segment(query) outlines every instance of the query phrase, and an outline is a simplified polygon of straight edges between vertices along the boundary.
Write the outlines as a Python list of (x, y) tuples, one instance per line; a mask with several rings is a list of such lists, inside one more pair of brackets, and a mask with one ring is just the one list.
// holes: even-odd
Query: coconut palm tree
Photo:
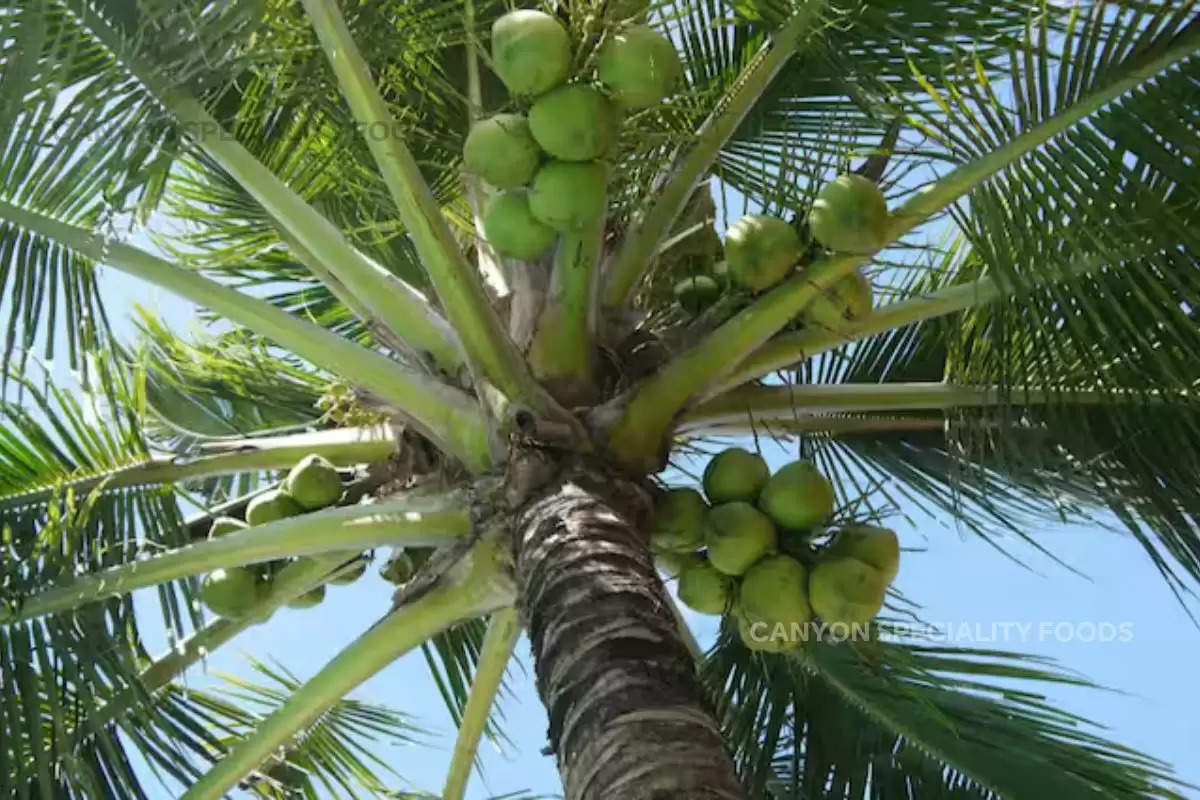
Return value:
[[(1185, 603), (1200, 576), (1197, 291), (1200, 287), (1200, 19), (1196, 0), (1081, 0), (1072, 4), (963, 0), (784, 0), (654, 3), (583, 0), (544, 7), (570, 35), (568, 74), (589, 82), (601, 48), (638, 23), (667, 35), (683, 67), (669, 98), (620, 113), (614, 141), (598, 162), (607, 186), (604, 214), (560, 232), (544, 254), (522, 260), (498, 254), (482, 224), (495, 190), (463, 167), (462, 144), (474, 121), (530, 108), (499, 81), (489, 33), (508, 6), (489, 0), (228, 0), (9, 0), (0, 13), (0, 270), (6, 365), (0, 456), (0, 786), (5, 797), (150, 797), (155, 773), (206, 799), (240, 788), (264, 796), (392, 796), (371, 753), (371, 731), (408, 735), (407, 717), (345, 696), (407, 652), (423, 647), (460, 727), (442, 797), (461, 798), (508, 662), (526, 632), (566, 798), (925, 797), (1182, 797), (1168, 766), (1104, 738), (1088, 723), (1040, 698), (1035, 683), (1082, 681), (1032, 658), (888, 637), (911, 611), (898, 592), (862, 642), (811, 640), (779, 653), (749, 649), (732, 624), (701, 654), (655, 568), (648, 538), (664, 470), (702, 457), (722, 437), (775, 437), (812, 459), (838, 490), (831, 530), (921, 507), (1008, 548), (1014, 535), (1041, 549), (1045, 519), (1120, 523)], [(422, 562), (345, 648), (305, 683), (272, 666), (234, 698), (184, 688), (181, 677), (206, 654), (388, 547)], [(798, 239), (781, 282), (752, 291), (731, 281), (707, 310), (683, 309), (673, 288), (725, 260), (720, 233), (744, 211), (784, 219)], [(808, 214), (824, 184), (848, 172), (881, 186), (889, 209), (876, 241), (848, 252), (811, 239)], [(337, 505), (209, 538), (214, 518), (239, 515), (308, 454), (336, 465), (346, 490)], [(135, 339), (113, 334), (105, 280), (119, 271), (195, 303), (210, 329), (199, 339), (142, 310)], [(213, 618), (199, 602), (205, 573), (290, 561), (239, 615)], [(819, 322), (809, 311), (860, 269), (874, 285), (874, 310)], [(155, 586), (173, 647), (161, 657), (146, 651), (131, 593)], [(581, 184), (549, 200), (569, 208)]]

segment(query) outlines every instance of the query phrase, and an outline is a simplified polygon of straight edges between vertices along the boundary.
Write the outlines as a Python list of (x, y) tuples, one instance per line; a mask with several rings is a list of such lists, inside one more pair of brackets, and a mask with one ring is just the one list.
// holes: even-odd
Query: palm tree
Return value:
[[(898, 593), (865, 642), (811, 641), (780, 654), (748, 649), (730, 624), (702, 655), (655, 568), (648, 534), (665, 467), (685, 465), (724, 437), (769, 436), (794, 444), (836, 484), (839, 505), (829, 528), (893, 517), (902, 503), (945, 514), (980, 536), (1014, 533), (1038, 548), (1043, 520), (1119, 520), (1185, 603), (1200, 575), (1200, 409), (1195, 402), (1200, 191), (1200, 17), (1196, 0), (1081, 0), (1072, 4), (963, 0), (785, 0), (654, 3), (581, 0), (547, 8), (570, 33), (573, 75), (590, 76), (597, 48), (638, 21), (667, 34), (684, 66), (678, 89), (663, 102), (625, 113), (608, 154), (606, 215), (563, 233), (544, 257), (502, 258), (481, 233), (490, 187), (462, 169), (462, 143), (474, 120), (529, 108), (494, 77), (488, 32), (508, 6), (492, 1), (21, 0), (0, 10), (0, 272), (6, 328), (4, 426), (1, 434), (0, 783), (5, 797), (144, 797), (150, 771), (177, 780), (188, 798), (216, 798), (237, 787), (263, 796), (390, 795), (371, 755), (371, 732), (409, 735), (408, 718), (345, 695), (407, 652), (423, 647), (460, 727), (442, 797), (461, 798), (509, 659), (526, 631), (566, 798), (925, 797), (1181, 798), (1169, 766), (1102, 738), (1090, 724), (1040, 698), (1032, 683), (1081, 681), (1031, 657), (898, 640), (885, 634), (912, 612)], [(283, 605), (356, 570), (381, 547), (422, 556), (423, 565), (361, 625), (362, 634), (307, 683), (260, 664), (265, 685), (242, 687), (268, 710), (182, 687), (186, 669)], [(804, 244), (781, 283), (757, 292), (732, 288), (694, 317), (676, 303), (673, 286), (723, 260), (720, 230), (743, 209), (785, 218)], [(823, 184), (850, 170), (880, 185), (889, 202), (884, 237), (864, 252), (828, 250), (809, 238), (808, 212)], [(340, 467), (347, 491), (336, 506), (208, 538), (213, 518), (239, 514), (309, 453)], [(159, 286), (203, 308), (211, 333), (191, 339), (144, 310), (135, 342), (113, 335), (102, 298), (113, 270)], [(205, 572), (294, 559), (241, 617), (207, 618), (199, 599)], [(875, 286), (875, 310), (829, 326), (797, 321), (837, 283), (863, 268)], [(146, 651), (130, 593), (155, 586), (174, 647), (159, 658)]]

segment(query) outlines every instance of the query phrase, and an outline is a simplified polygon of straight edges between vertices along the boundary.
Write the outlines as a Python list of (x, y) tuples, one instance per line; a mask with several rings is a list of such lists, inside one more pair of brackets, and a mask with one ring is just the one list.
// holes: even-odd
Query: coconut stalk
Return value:
[(168, 456), (152, 457), (142, 462), (102, 473), (64, 479), (53, 484), (24, 490), (0, 496), (0, 509), (15, 508), (45, 502), (55, 495), (68, 491), (81, 495), (96, 489), (106, 491), (131, 487), (174, 483), (222, 474), (289, 468), (309, 454), (320, 455), (338, 466), (349, 466), (386, 459), (396, 450), (399, 432), (394, 426), (384, 424), (288, 435), (223, 441), (216, 447), (211, 447), (194, 457)]
[(0, 625), (62, 611), (157, 584), (215, 570), (285, 558), (343, 551), (359, 551), (386, 545), (441, 546), (470, 535), (472, 527), (468, 496), (462, 490), (441, 495), (400, 497), (371, 505), (333, 508), (284, 519), (177, 548), (152, 557), (81, 575), (23, 599), (10, 609), (0, 609)]
[(459, 726), (452, 759), (442, 793), (442, 800), (462, 800), (482, 735), (509, 662), (521, 632), (519, 614), (515, 608), (509, 607), (498, 611), (492, 615), (483, 641), (466, 705)]
[(556, 250), (549, 288), (530, 348), (529, 359), (535, 374), (559, 399), (570, 405), (582, 405), (593, 398), (595, 362), (595, 315), (593, 305), (595, 280), (604, 237), (605, 219), (602, 215), (580, 231), (561, 234)]
[[(835, 254), (824, 257), (781, 283), (638, 386), (631, 393), (597, 415), (598, 420), (616, 419), (605, 433), (607, 451), (620, 463), (645, 471), (655, 471), (664, 461), (663, 438), (676, 416), (691, 399), (717, 383), (833, 285), (873, 258), (876, 251), (866, 254)], [(969, 192), (972, 188), (1020, 160), (1025, 155), (1147, 79), (1192, 55), (1200, 42), (1200, 28), (1180, 36), (1171, 47), (1120, 72), (1075, 103), (1018, 136), (986, 156), (959, 167), (912, 196), (889, 216), (885, 241), (892, 242)]]
[(475, 470), (485, 470), (493, 458), (486, 424), (474, 400), (469, 395), (389, 358), (289, 314), (263, 300), (251, 297), (150, 253), (122, 243), (107, 241), (91, 232), (0, 200), (0, 217), (69, 248), (89, 258), (173, 292), (274, 341), (320, 367), (369, 389), (411, 419), (421, 432)]
[(220, 762), (182, 795), (182, 800), (218, 800), (276, 750), (317, 720), (319, 716), (353, 689), (426, 640), (456, 624), (500, 609), (512, 603), (514, 596), (511, 581), (505, 569), (504, 546), (488, 537), (476, 542), (434, 586), (406, 604), (399, 606), (348, 646), (261, 723), (252, 733), (240, 740)]

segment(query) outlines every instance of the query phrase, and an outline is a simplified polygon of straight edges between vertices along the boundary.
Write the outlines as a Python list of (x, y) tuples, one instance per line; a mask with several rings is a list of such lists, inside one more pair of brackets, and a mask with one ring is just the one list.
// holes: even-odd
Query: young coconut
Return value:
[(812, 618), (812, 610), (809, 603), (807, 582), (808, 578), (807, 570), (801, 562), (786, 555), (774, 555), (762, 559), (749, 568), (743, 576), (739, 592), (740, 607), (749, 618), (784, 625), (791, 634), (794, 627), (807, 624)]
[(619, 105), (632, 109), (646, 108), (669, 96), (682, 73), (682, 67), (676, 50), (665, 36), (643, 25), (630, 25), (611, 35), (600, 48), (597, 55), (597, 76)]
[(765, 620), (757, 619), (747, 614), (738, 603), (735, 607), (732, 618), (736, 624), (739, 637), (748, 649), (761, 652), (784, 653), (793, 649), (796, 644), (790, 637), (790, 631), (785, 630)]
[(214, 519), (210, 527), (209, 534), (209, 538), (216, 538), (245, 529), (249, 527), (246, 523), (241, 520), (227, 516), (221, 516)]
[(822, 245), (834, 251), (854, 253), (870, 253), (882, 247), (885, 241), (888, 213), (885, 198), (876, 184), (863, 176), (852, 174), (843, 174), (824, 186), (817, 194), (808, 218), (812, 234)]
[(301, 514), (304, 509), (285, 490), (275, 489), (263, 493), (251, 500), (247, 507), (246, 514), (246, 522), (251, 526), (261, 525)]
[(777, 531), (771, 520), (752, 505), (741, 500), (714, 507), (706, 517), (704, 528), (708, 559), (712, 565), (725, 574), (736, 576), (741, 575), (761, 558), (777, 551)]
[(329, 583), (335, 585), (348, 585), (353, 583), (363, 576), (367, 568), (367, 561), (364, 559), (359, 559), (353, 565), (337, 576), (331, 579)]
[(330, 461), (319, 455), (311, 454), (303, 459), (294, 466), (283, 482), (283, 488), (303, 509), (311, 511), (329, 506), (337, 502), (343, 492), (343, 486), (337, 468)]
[(712, 564), (702, 560), (685, 568), (679, 576), (677, 592), (679, 599), (690, 608), (704, 614), (718, 615), (724, 612), (731, 597), (734, 583), (730, 577), (717, 570)]
[(314, 607), (323, 601), (326, 591), (324, 585), (320, 585), (286, 603), (289, 608), (304, 609)]
[(697, 315), (717, 300), (721, 293), (721, 287), (714, 278), (704, 275), (696, 275), (683, 278), (675, 284), (673, 291), (675, 298), (684, 311), (691, 315)]
[(217, 569), (205, 576), (201, 588), (201, 597), (205, 605), (216, 615), (227, 618), (236, 619), (242, 617), (259, 599), (259, 584), (256, 574), (252, 569), (244, 567), (234, 567), (226, 569)]
[(577, 230), (604, 214), (606, 199), (606, 173), (603, 166), (595, 162), (550, 161), (536, 173), (529, 195), (529, 206), (534, 217), (557, 231), (566, 232)]
[(380, 575), (384, 580), (397, 585), (401, 585), (411, 579), (416, 570), (413, 561), (405, 551), (396, 549), (380, 571)]
[(758, 498), (758, 506), (781, 528), (797, 531), (804, 531), (824, 521), (832, 513), (835, 502), (835, 493), (832, 485), (810, 462), (799, 460), (784, 466), (768, 479)]
[(871, 284), (861, 272), (857, 270), (836, 283), (822, 296), (810, 303), (803, 313), (802, 318), (806, 326), (814, 326), (835, 332), (839, 332), (845, 328), (847, 322), (865, 315), (871, 311), (873, 304)]
[(888, 584), (894, 580), (898, 572), (900, 557), (900, 549), (897, 535), (893, 530), (880, 527), (861, 525), (846, 528), (840, 531), (825, 551), (829, 557), (850, 557), (863, 562), (879, 570)]
[(553, 243), (556, 233), (554, 229), (534, 217), (530, 207), (529, 196), (525, 190), (513, 190), (496, 195), (490, 200), (483, 216), (483, 228), (486, 239), (501, 256), (524, 260), (534, 260)]
[(655, 566), (669, 578), (678, 578), (686, 569), (704, 562), (703, 556), (695, 552), (689, 552), (658, 550), (653, 550)]
[(533, 177), (541, 158), (540, 150), (531, 133), (529, 122), (524, 116), (516, 114), (498, 114), (473, 124), (463, 146), (464, 167), (467, 172), (478, 176), (497, 188), (508, 189), (524, 185)]
[(538, 95), (564, 82), (569, 74), (571, 62), (571, 45), (567, 30), (551, 15), (535, 10), (516, 10), (505, 14), (494, 22), (491, 32), (491, 45), (494, 70), (511, 93), (519, 95)]
[(725, 254), (729, 276), (733, 283), (753, 291), (761, 291), (776, 284), (788, 275), (801, 254), (800, 238), (794, 228), (782, 219), (759, 215), (749, 215), (741, 218), (726, 230)]
[(674, 488), (660, 494), (656, 502), (654, 521), (650, 537), (652, 548), (663, 551), (684, 551), (695, 550), (703, 544), (703, 521), (709, 509), (702, 495), (693, 488)]
[(742, 501), (753, 503), (770, 477), (769, 469), (764, 459), (759, 455), (740, 448), (729, 448), (719, 453), (710, 460), (703, 473), (702, 484), (709, 501), (714, 504)]
[(843, 557), (820, 562), (812, 569), (809, 579), (809, 601), (813, 610), (826, 622), (853, 625), (867, 624), (883, 607), (888, 582), (881, 571), (858, 559)]
[(529, 124), (533, 137), (542, 148), (553, 157), (567, 161), (589, 161), (603, 155), (616, 139), (617, 115), (610, 101), (598, 90), (584, 84), (572, 84), (550, 91), (535, 102), (529, 113)]

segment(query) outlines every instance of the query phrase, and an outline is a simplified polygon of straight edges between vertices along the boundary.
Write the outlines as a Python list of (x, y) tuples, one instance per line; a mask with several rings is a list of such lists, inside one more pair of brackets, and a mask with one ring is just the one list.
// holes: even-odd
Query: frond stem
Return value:
[(155, 457), (139, 463), (98, 474), (68, 478), (56, 483), (0, 495), (0, 509), (7, 509), (45, 502), (56, 494), (67, 491), (83, 494), (98, 488), (104, 491), (123, 488), (171, 483), (220, 474), (289, 468), (308, 454), (321, 455), (340, 467), (383, 460), (396, 450), (399, 432), (389, 424), (366, 427), (345, 428), (283, 436), (224, 441), (216, 451), (191, 458), (176, 456)]
[(269, 338), (312, 363), (372, 391), (410, 417), (427, 437), (475, 470), (482, 471), (490, 465), (492, 455), (486, 423), (474, 399), (462, 391), (288, 313), (263, 300), (242, 293), (150, 253), (122, 243), (109, 241), (87, 230), (0, 200), (0, 218), (51, 239), (85, 256), (173, 292), (207, 308), (240, 325)]
[(11, 609), (0, 608), (0, 624), (19, 621), (74, 608), (87, 603), (169, 581), (214, 570), (278, 559), (340, 551), (359, 551), (385, 545), (439, 546), (470, 535), (472, 528), (468, 497), (459, 491), (442, 495), (398, 498), (372, 505), (332, 508), (241, 530), (218, 538), (194, 543), (142, 560), (136, 560), (93, 573), (81, 575), (16, 602)]
[(491, 617), (482, 645), (475, 673), (459, 727), (453, 755), (442, 794), (442, 800), (462, 800), (484, 729), (507, 666), (521, 632), (521, 628), (518, 611), (513, 606), (496, 611)]

